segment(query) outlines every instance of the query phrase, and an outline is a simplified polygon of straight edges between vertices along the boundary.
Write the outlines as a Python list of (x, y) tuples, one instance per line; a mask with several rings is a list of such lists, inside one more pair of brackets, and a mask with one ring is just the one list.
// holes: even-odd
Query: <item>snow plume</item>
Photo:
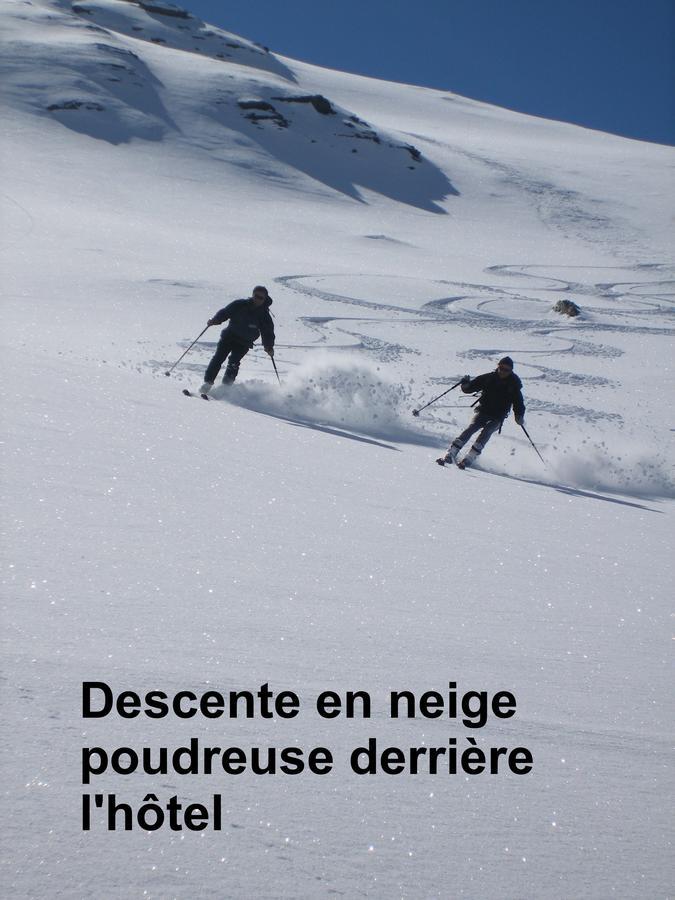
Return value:
[(567, 485), (585, 489), (646, 498), (675, 498), (675, 483), (664, 459), (656, 455), (650, 455), (642, 448), (626, 446), (625, 441), (621, 448), (613, 451), (605, 446), (588, 446), (581, 452), (569, 453), (557, 457), (553, 464), (554, 475)]
[(433, 443), (434, 439), (416, 427), (411, 415), (412, 403), (408, 388), (392, 380), (375, 364), (344, 355), (316, 354), (298, 367), (283, 376), (282, 385), (253, 381), (237, 383), (230, 388), (217, 388), (212, 394), (213, 399), (225, 399), (240, 406), (262, 413), (318, 426), (333, 427), (386, 439), (417, 443)]
[(664, 455), (660, 453), (651, 454), (636, 437), (630, 438), (623, 431), (596, 441), (585, 439), (576, 445), (570, 436), (565, 440), (559, 436), (553, 443), (537, 442), (545, 460), (544, 466), (524, 438), (508, 452), (508, 442), (501, 443), (494, 437), (476, 467), (489, 473), (572, 491), (612, 494), (645, 499), (658, 499), (675, 498), (675, 477)]

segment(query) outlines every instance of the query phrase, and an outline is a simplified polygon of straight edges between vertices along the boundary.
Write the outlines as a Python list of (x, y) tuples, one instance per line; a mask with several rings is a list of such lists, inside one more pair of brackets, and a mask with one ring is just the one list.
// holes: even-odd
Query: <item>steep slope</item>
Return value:
[[(369, 80), (300, 64), (187, 16), (171, 3), (41, 2), (4, 3), (2, 261), (4, 304), (6, 577), (3, 598), (6, 677), (2, 695), (5, 790), (12, 811), (3, 836), (3, 883), (9, 896), (447, 897), (661, 896), (668, 892), (667, 669), (673, 452), (669, 428), (673, 279), (668, 243), (673, 151), (518, 115), (441, 92)], [(329, 775), (101, 775), (83, 787), (79, 757), (83, 746), (178, 747), (193, 737), (208, 746), (332, 748), (337, 765)], [(80, 692), (83, 680), (105, 680), (116, 690), (290, 689), (304, 702), (297, 719), (81, 719)], [(416, 419), (409, 413), (465, 374), (489, 370), (508, 351), (524, 380), (528, 429), (546, 458), (545, 467), (510, 418), (475, 471), (441, 470), (433, 458), (469, 419), (471, 398), (452, 392)], [(258, 348), (244, 359), (239, 383), (209, 404), (182, 398), (179, 388), (198, 385), (218, 334), (211, 329), (168, 379), (163, 375), (220, 306), (262, 281), (273, 293), (281, 386)], [(526, 746), (535, 756), (531, 775), (355, 775), (348, 766), (349, 751), (374, 736), (381, 748), (469, 746)], [(137, 808), (149, 794), (190, 804), (223, 794), (223, 830), (108, 833), (100, 809), (81, 832), (81, 795), (110, 792)], [(446, 691), (451, 681), (461, 690), (514, 691), (518, 714), (473, 732), (451, 717), (388, 719), (389, 690)], [(322, 720), (310, 708), (319, 691), (369, 690), (373, 718)], [(551, 310), (560, 297), (576, 300), (583, 314), (571, 321)]]

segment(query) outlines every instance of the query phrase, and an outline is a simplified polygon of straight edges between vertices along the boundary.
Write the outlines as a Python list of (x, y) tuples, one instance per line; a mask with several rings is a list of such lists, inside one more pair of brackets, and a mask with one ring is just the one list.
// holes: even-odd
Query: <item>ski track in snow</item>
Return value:
[[(536, 216), (546, 228), (559, 232), (565, 239), (574, 236), (584, 242), (608, 248), (611, 253), (615, 245), (628, 237), (634, 246), (638, 246), (637, 234), (625, 220), (620, 226), (610, 217), (603, 214), (603, 201), (592, 198), (577, 191), (557, 185), (551, 180), (536, 177), (521, 170), (515, 165), (498, 160), (483, 153), (478, 153), (448, 142), (431, 139), (422, 135), (410, 133), (419, 143), (436, 145), (483, 168), (505, 188), (512, 189), (528, 200)], [(639, 252), (648, 253), (648, 248), (641, 247)]]

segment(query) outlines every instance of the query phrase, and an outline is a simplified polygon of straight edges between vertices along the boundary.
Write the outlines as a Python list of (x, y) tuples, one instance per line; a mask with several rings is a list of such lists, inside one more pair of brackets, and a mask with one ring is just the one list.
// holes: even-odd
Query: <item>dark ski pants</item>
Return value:
[(468, 441), (476, 432), (480, 432), (467, 456), (467, 463), (471, 463), (482, 451), (486, 444), (492, 436), (500, 427), (502, 423), (501, 419), (492, 418), (485, 414), (477, 411), (468, 427), (453, 441), (447, 453), (454, 458)]
[(251, 348), (247, 345), (235, 340), (230, 336), (222, 334), (213, 357), (206, 370), (204, 378), (205, 382), (214, 383), (225, 360), (229, 356), (223, 383), (230, 384), (234, 382), (237, 376), (241, 360)]

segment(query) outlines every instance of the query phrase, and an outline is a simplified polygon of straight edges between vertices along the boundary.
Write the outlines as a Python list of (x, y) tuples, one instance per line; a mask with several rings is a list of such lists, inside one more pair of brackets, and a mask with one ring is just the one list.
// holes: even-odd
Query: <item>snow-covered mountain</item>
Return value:
[[(161, 2), (5, 0), (2, 4), (2, 235), (5, 470), (3, 789), (8, 802), (3, 839), (3, 894), (10, 897), (666, 897), (669, 887), (667, 635), (674, 486), (672, 468), (673, 150), (509, 112), (446, 92), (378, 81), (298, 63)], [(194, 737), (207, 746), (332, 748), (336, 763), (328, 775), (101, 775), (82, 786), (81, 747), (179, 747)], [(295, 719), (82, 719), (81, 682), (106, 681), (116, 691), (293, 690), (304, 704)], [(220, 307), (266, 283), (274, 300), (280, 386), (267, 356), (257, 347), (244, 359), (238, 383), (208, 404), (183, 398), (179, 388), (199, 386), (218, 334), (209, 329), (169, 378), (163, 376)], [(469, 420), (471, 398), (453, 391), (415, 417), (410, 414), (468, 373), (488, 371), (508, 352), (524, 382), (527, 427), (546, 465), (510, 417), (473, 470), (440, 469), (433, 460)], [(349, 751), (374, 736), (382, 749), (445, 746), (526, 746), (535, 758), (530, 775), (357, 775), (348, 768)], [(107, 832), (101, 809), (82, 832), (82, 795), (97, 791), (139, 807), (148, 794), (188, 804), (223, 795), (223, 830)], [(448, 692), (449, 681), (460, 690), (513, 691), (518, 713), (473, 731), (451, 717), (389, 720), (385, 701), (391, 690)], [(327, 690), (371, 692), (373, 718), (324, 720), (311, 710), (314, 697)], [(572, 320), (552, 309), (560, 299), (575, 301), (582, 313)]]

